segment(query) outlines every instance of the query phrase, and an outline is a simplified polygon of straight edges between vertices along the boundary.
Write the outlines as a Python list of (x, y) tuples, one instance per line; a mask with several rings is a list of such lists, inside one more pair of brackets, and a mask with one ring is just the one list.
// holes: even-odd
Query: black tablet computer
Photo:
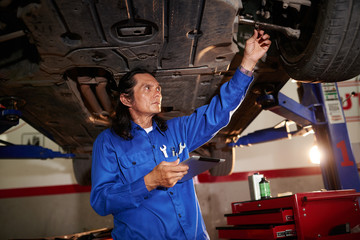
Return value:
[(185, 164), (189, 166), (189, 168), (188, 173), (178, 182), (183, 182), (188, 180), (201, 173), (212, 168), (221, 163), (225, 161), (225, 159), (197, 156), (193, 156), (180, 163), (181, 164)]

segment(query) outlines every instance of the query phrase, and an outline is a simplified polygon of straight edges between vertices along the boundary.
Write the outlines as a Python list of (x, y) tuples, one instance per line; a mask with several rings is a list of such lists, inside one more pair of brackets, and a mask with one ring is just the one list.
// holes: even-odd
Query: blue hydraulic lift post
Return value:
[(347, 189), (356, 189), (356, 191), (360, 192), (360, 178), (356, 162), (352, 150), (345, 118), (342, 106), (342, 102), (338, 90), (337, 83), (324, 83), (320, 84), (313, 84), (314, 91), (324, 107), (325, 118), (327, 119), (326, 124), (317, 125), (313, 125), (317, 141), (325, 152), (325, 158), (321, 165), (324, 181), (326, 188), (330, 190)]
[[(360, 179), (358, 170), (352, 150), (350, 142), (341, 100), (336, 83), (328, 83), (316, 84), (302, 83), (302, 92), (299, 103), (279, 92), (276, 96), (262, 96), (258, 99), (272, 99), (275, 101), (271, 104), (267, 104), (264, 109), (269, 110), (294, 122), (303, 127), (311, 125), (314, 130), (317, 142), (324, 155), (321, 162), (321, 166), (324, 184), (327, 190), (354, 189), (360, 193)], [(275, 129), (264, 129), (247, 135), (238, 139), (236, 143), (231, 146), (247, 143), (253, 144), (268, 141), (275, 140), (283, 138), (284, 134), (269, 134), (266, 133), (275, 131)]]
[[(300, 104), (280, 93), (278, 95), (278, 105), (269, 109), (274, 112), (290, 119), (303, 126), (308, 121), (312, 122), (312, 126), (314, 130), (317, 143), (324, 154), (321, 164), (322, 173), (325, 187), (329, 190), (354, 189), (360, 193), (360, 179), (358, 170), (354, 156), (352, 151), (341, 100), (336, 83), (323, 83), (315, 84), (303, 83), (302, 85), (304, 94), (301, 98)], [(307, 108), (313, 112), (312, 117), (303, 107)]]
[[(303, 96), (301, 96), (301, 104), (297, 104), (286, 98), (283, 94), (279, 93), (278, 102), (275, 113), (284, 112), (297, 123), (297, 117), (292, 117), (296, 112), (306, 120), (310, 120), (315, 133), (317, 143), (324, 154), (321, 164), (322, 172), (325, 188), (329, 190), (354, 189), (360, 193), (360, 178), (354, 156), (352, 151), (341, 100), (336, 83), (323, 83), (315, 84), (303, 83)], [(309, 114), (304, 110), (304, 106), (310, 109), (313, 113), (313, 117), (309, 117)], [(300, 120), (300, 125), (304, 122)]]

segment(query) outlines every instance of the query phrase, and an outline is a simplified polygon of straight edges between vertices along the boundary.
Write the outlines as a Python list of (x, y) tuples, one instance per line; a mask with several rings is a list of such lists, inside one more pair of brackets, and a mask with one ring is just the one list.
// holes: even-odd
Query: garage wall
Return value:
[[(25, 197), (18, 197), (0, 196), (0, 223), (3, 230), (0, 239), (29, 238), (49, 237), (75, 233), (99, 228), (112, 227), (112, 216), (100, 217), (91, 208), (89, 202), (89, 191), (82, 191), (74, 190), (66, 192), (61, 191), (55, 192), (65, 186), (71, 186), (76, 184), (72, 169), (72, 161), (68, 159), (55, 159), (51, 160), (0, 160), (0, 194), (4, 194), (6, 189), (13, 193), (27, 189), (29, 194)], [(254, 171), (268, 171), (280, 169), (302, 169), (315, 166), (308, 161), (307, 150), (312, 146), (314, 139), (311, 134), (306, 137), (297, 137), (291, 140), (282, 140), (236, 149), (236, 160), (235, 173), (244, 173)], [(217, 233), (214, 227), (226, 225), (224, 214), (231, 212), (231, 202), (250, 200), (248, 184), (246, 180), (237, 181), (198, 183), (196, 188), (205, 221), (210, 235), (212, 239), (217, 239)], [(293, 192), (293, 193), (319, 190), (323, 187), (322, 176), (315, 173), (311, 175), (306, 175), (270, 178), (271, 190), (273, 196), (283, 192)], [(344, 101), (344, 111), (347, 119), (350, 137), (356, 161), (360, 163), (360, 126), (359, 95)], [(48, 139), (42, 137), (32, 128), (22, 122), (18, 126), (13, 128), (6, 134), (0, 135), (0, 139), (12, 142), (25, 144), (29, 141), (40, 141), (41, 145), (59, 151), (59, 147)], [(260, 129), (273, 126), (283, 119), (272, 113), (264, 111), (246, 130), (244, 134)], [(355, 79), (346, 83), (342, 88), (340, 84), (340, 95), (346, 99), (346, 94), (353, 92), (359, 93), (359, 80)], [(289, 81), (283, 92), (291, 97), (294, 92), (294, 88)], [(47, 189), (52, 189), (51, 194)]]
[[(40, 186), (48, 186), (70, 184), (77, 184), (72, 169), (72, 160), (70, 159), (54, 158), (56, 159), (49, 159), (45, 160), (37, 159), (12, 159), (10, 160), (0, 159), (0, 189), (17, 188)], [(61, 151), (61, 148), (54, 142), (47, 138), (25, 122), (21, 120), (17, 126), (10, 129), (4, 134), (0, 135), (0, 139), (11, 143), (25, 145), (29, 144), (32, 145), (37, 145), (56, 151)]]
[(90, 193), (73, 193), (71, 194), (63, 194), (36, 196), (0, 199), (0, 218), (1, 230), (0, 239), (21, 239), (40, 238), (67, 235), (92, 230), (104, 228), (111, 228), (113, 225), (111, 216), (101, 217), (93, 211), (89, 203)]

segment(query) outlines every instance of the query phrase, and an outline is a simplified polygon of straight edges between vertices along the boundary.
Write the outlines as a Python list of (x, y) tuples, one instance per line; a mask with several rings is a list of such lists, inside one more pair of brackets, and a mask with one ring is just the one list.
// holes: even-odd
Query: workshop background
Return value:
[[(112, 216), (100, 217), (92, 209), (89, 203), (90, 187), (77, 185), (73, 172), (71, 159), (63, 159), (35, 160), (0, 160), (0, 220), (1, 230), (0, 239), (24, 239), (59, 236), (97, 229), (112, 227)], [(236, 163), (233, 174), (225, 178), (198, 178), (196, 182), (196, 189), (201, 206), (204, 219), (211, 239), (218, 239), (216, 227), (227, 225), (224, 214), (231, 212), (231, 202), (250, 200), (250, 196), (247, 177), (254, 172), (262, 173), (269, 179), (272, 195), (285, 194), (320, 190), (324, 187), (320, 167), (310, 162), (308, 153), (315, 141), (313, 133), (304, 137), (275, 141), (235, 149)], [(353, 152), (357, 163), (360, 163), (360, 77), (338, 83), (339, 92), (343, 102), (343, 107)], [(20, 124), (10, 129), (4, 134), (0, 135), (0, 139), (19, 144), (33, 144), (59, 151), (59, 147), (23, 121)], [(274, 126), (284, 119), (270, 112), (263, 111), (244, 132), (242, 135), (261, 129)], [(280, 91), (296, 100), (296, 84), (290, 81)]]

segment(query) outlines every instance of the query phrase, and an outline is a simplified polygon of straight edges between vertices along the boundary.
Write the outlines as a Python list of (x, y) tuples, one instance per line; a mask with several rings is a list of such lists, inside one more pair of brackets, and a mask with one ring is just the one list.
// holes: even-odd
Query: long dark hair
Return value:
[[(117, 105), (115, 114), (112, 120), (112, 124), (111, 129), (117, 134), (121, 137), (127, 140), (131, 140), (133, 137), (131, 134), (131, 121), (132, 119), (129, 110), (128, 106), (125, 106), (119, 99)], [(125, 74), (120, 80), (117, 89), (120, 95), (124, 93), (128, 97), (133, 100), (134, 98), (134, 88), (137, 82), (134, 78), (135, 75), (145, 73), (152, 75), (154, 75), (146, 70), (137, 68)], [(165, 120), (156, 115), (153, 118), (153, 119), (159, 127), (161, 131), (167, 131), (167, 124)]]

